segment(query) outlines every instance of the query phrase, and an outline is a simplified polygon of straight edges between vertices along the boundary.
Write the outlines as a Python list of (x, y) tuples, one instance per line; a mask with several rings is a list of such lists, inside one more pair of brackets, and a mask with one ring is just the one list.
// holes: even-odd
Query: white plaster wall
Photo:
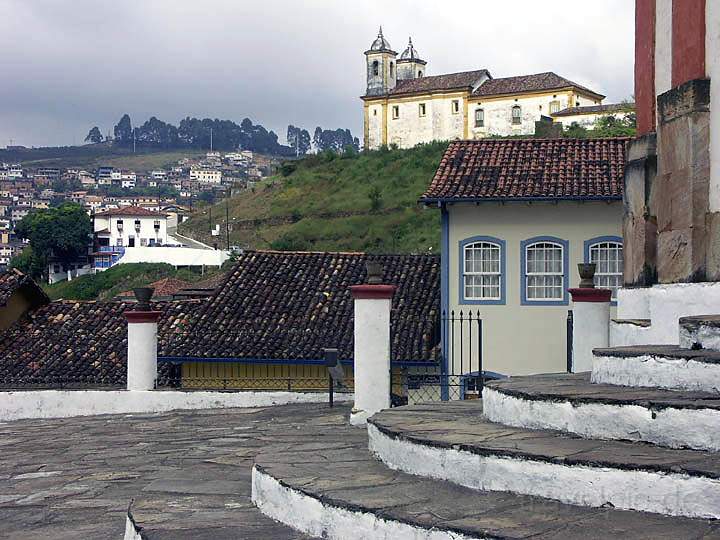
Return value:
[(622, 319), (650, 319), (649, 288), (619, 288), (617, 295), (617, 318)]
[(710, 94), (710, 175), (709, 198), (709, 208), (711, 212), (720, 212), (720, 3), (716, 0), (708, 0), (706, 4), (706, 64), (707, 76), (711, 79)]
[(573, 359), (572, 372), (578, 372), (591, 371), (593, 364), (593, 358), (592, 349), (597, 348), (603, 348), (608, 346), (609, 338), (609, 326), (610, 302), (573, 302), (572, 306), (574, 318), (573, 325)]
[(623, 119), (631, 113), (623, 112), (613, 112), (611, 113), (602, 113), (582, 114), (563, 116), (553, 117), (555, 121), (560, 123), (567, 127), (574, 123), (575, 123), (588, 129), (592, 129), (596, 121), (600, 118), (608, 116), (612, 116), (618, 119)]
[(128, 350), (127, 373), (127, 390), (150, 390), (154, 388), (157, 375), (157, 322), (130, 322), (128, 326)]
[(637, 345), (644, 345), (651, 344), (652, 335), (650, 328), (636, 325), (629, 323), (619, 323), (611, 320), (609, 328), (609, 346), (613, 347)]
[[(97, 217), (96, 215), (94, 222), (94, 232), (106, 229), (110, 230), (110, 246), (116, 246), (118, 239), (122, 239), (124, 247), (128, 245), (128, 240), (131, 236), (135, 238), (136, 246), (140, 246), (142, 237), (147, 240), (152, 239), (157, 243), (165, 244), (168, 243), (167, 227), (167, 220), (164, 216), (150, 217), (144, 216), (140, 217), (130, 216), (117, 216)], [(123, 229), (121, 234), (117, 227), (117, 222), (119, 218), (123, 221)], [(136, 231), (135, 226), (135, 220), (140, 220), (140, 232)], [(154, 225), (156, 220), (160, 220), (160, 227), (156, 232)]]
[(687, 409), (667, 408), (656, 410), (637, 405), (582, 404), (562, 401), (529, 400), (504, 394), (486, 386), (483, 393), (483, 410), (486, 417), (491, 421), (513, 426), (531, 429), (551, 429), (574, 433), (586, 438), (643, 441), (673, 448), (687, 448), (716, 451), (720, 450), (720, 412), (709, 409)]
[[(58, 418), (107, 414), (156, 413), (178, 410), (250, 407), (257, 407), (295, 403), (319, 403), (328, 402), (326, 393), (263, 392), (155, 391), (94, 390), (41, 390), (39, 391), (0, 391), (0, 421), (37, 418)], [(335, 401), (345, 401), (353, 399), (352, 394), (335, 394)]]
[[(583, 203), (564, 202), (559, 204), (491, 203), (476, 205), (459, 204), (449, 207), (449, 310), (479, 311), (483, 320), (483, 369), (513, 375), (566, 371), (566, 317), (571, 304), (547, 306), (536, 305), (521, 306), (520, 241), (539, 235), (558, 237), (569, 241), (569, 287), (579, 286), (577, 263), (583, 262), (583, 244), (585, 240), (604, 235), (621, 236), (622, 203)], [(460, 241), (478, 235), (497, 237), (506, 241), (506, 305), (460, 304)], [(456, 350), (459, 351), (459, 337), (456, 333)]]
[[(388, 131), (388, 144), (395, 144), (401, 148), (410, 148), (420, 143), (424, 143), (436, 140), (452, 140), (464, 138), (464, 124), (463, 103), (465, 99), (461, 94), (449, 94), (421, 98), (405, 101), (390, 101), (388, 105), (388, 115), (387, 119)], [(459, 113), (453, 113), (451, 107), (454, 100), (459, 100)], [(424, 117), (419, 116), (419, 103), (424, 103), (426, 107), (426, 113)], [(392, 110), (394, 106), (399, 106), (399, 118), (393, 118)]]
[(690, 349), (696, 344), (699, 344), (702, 349), (707, 349), (716, 351), (720, 351), (720, 329), (715, 326), (701, 324), (691, 331), (681, 325), (679, 328), (679, 343), (681, 348)]
[(368, 107), (368, 147), (371, 149), (378, 149), (382, 144), (382, 104), (373, 104)]
[(175, 266), (221, 266), (230, 256), (228, 251), (223, 250), (203, 249), (184, 247), (137, 247), (133, 248), (125, 248), (125, 254), (119, 259), (118, 263), (138, 263), (142, 262), (151, 263), (166, 263)]
[(354, 425), (363, 425), (369, 416), (390, 407), (390, 315), (391, 299), (355, 299), (354, 304), (354, 378), (355, 400), (350, 422)]
[(346, 540), (350, 538), (357, 540), (470, 540), (467, 536), (452, 532), (413, 526), (405, 523), (383, 519), (367, 512), (347, 510), (309, 496), (297, 490), (290, 489), (268, 474), (261, 471), (255, 466), (252, 471), (252, 501), (262, 513), (273, 519), (314, 537), (332, 540)]
[(685, 390), (720, 393), (720, 364), (705, 363), (692, 360), (676, 358), (667, 358), (660, 356), (643, 355), (634, 357), (613, 357), (599, 356), (594, 358), (591, 377), (592, 382), (637, 387), (650, 387)]
[(691, 477), (685, 474), (670, 474), (659, 472), (549, 463), (543, 461), (492, 455), (480, 455), (461, 450), (427, 446), (387, 436), (370, 423), (368, 429), (370, 451), (376, 454), (380, 460), (392, 469), (416, 475), (443, 480), (481, 491), (497, 491), (542, 497), (580, 506), (601, 507), (610, 504), (616, 508), (659, 513), (668, 515), (707, 518), (720, 518), (720, 480), (704, 477)]
[(673, 0), (656, 0), (655, 41), (655, 90), (657, 96), (671, 89), (672, 73), (672, 4)]
[(663, 344), (679, 344), (679, 318), (685, 316), (713, 314), (720, 312), (720, 283), (707, 282), (705, 283), (688, 283), (657, 285), (645, 290), (649, 292), (650, 317), (652, 322), (651, 327), (651, 335), (652, 343)]

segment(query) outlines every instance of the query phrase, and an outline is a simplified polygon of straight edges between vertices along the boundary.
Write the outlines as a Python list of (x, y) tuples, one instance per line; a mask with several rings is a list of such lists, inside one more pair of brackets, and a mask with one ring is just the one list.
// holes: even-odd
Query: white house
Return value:
[[(598, 285), (615, 289), (622, 284), (622, 241), (621, 236), (623, 177), (627, 139), (508, 139), (500, 140), (458, 141), (450, 144), (430, 185), (420, 202), (441, 209), (442, 309), (446, 314), (479, 313), (483, 326), (483, 370), (506, 375), (514, 375), (565, 371), (567, 366), (566, 335), (565, 331), (569, 300), (568, 288), (579, 285), (577, 264), (585, 261), (598, 263), (596, 279)], [(443, 351), (450, 370), (457, 369), (459, 351), (477, 357), (478, 339), (471, 344), (457, 334), (452, 338), (452, 328), (444, 328)]]
[(107, 210), (94, 215), (94, 232), (98, 246), (137, 247), (168, 244), (167, 225), (167, 215), (136, 206), (127, 206), (119, 208)]
[(201, 168), (194, 168), (196, 167), (190, 169), (190, 179), (203, 183), (216, 184), (220, 184), (222, 179), (222, 172), (218, 170), (213, 169)]

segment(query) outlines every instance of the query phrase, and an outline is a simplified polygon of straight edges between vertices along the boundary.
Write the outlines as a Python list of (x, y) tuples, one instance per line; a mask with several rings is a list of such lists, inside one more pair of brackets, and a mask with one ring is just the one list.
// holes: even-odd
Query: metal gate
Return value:
[(442, 401), (472, 399), (480, 399), (484, 382), (483, 363), (483, 326), (479, 311), (452, 311), (449, 313), (443, 312), (440, 318), (438, 352), (434, 361), (420, 362), (408, 362), (392, 368), (391, 402), (394, 406), (432, 401)]

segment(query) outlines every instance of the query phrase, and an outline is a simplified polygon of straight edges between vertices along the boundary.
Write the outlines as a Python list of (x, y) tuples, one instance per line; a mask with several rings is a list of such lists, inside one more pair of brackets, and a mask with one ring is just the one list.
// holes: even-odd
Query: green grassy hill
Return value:
[[(438, 142), (406, 150), (381, 150), (348, 156), (325, 154), (309, 156), (301, 160), (284, 164), (279, 175), (265, 180), (254, 188), (230, 199), (229, 214), (231, 226), (230, 243), (256, 249), (307, 250), (332, 250), (415, 253), (438, 250), (440, 238), (440, 211), (419, 207), (417, 201), (426, 188), (438, 165), (447, 144)], [(224, 247), (225, 235), (225, 201), (211, 207), (200, 210), (191, 219), (180, 226), (180, 232), (205, 242), (219, 241)], [(210, 234), (211, 223), (221, 225), (222, 236), (213, 238)]]

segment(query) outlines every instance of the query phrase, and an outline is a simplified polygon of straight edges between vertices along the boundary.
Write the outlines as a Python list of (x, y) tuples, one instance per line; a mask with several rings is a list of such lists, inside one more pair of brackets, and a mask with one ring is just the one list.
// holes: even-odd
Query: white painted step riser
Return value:
[(574, 433), (587, 438), (619, 440), (643, 441), (673, 448), (687, 448), (716, 451), (720, 450), (720, 411), (708, 409), (684, 409), (668, 408), (655, 411), (636, 405), (612, 405), (593, 403), (581, 403), (575, 404), (565, 401), (528, 400), (503, 394), (487, 386), (483, 393), (483, 408), (485, 416), (491, 421), (513, 426), (531, 429), (550, 429)]
[(720, 393), (720, 364), (713, 364), (686, 359), (667, 358), (658, 356), (643, 355), (645, 356), (621, 357), (594, 356), (591, 378), (592, 382), (634, 387), (647, 387)]
[(610, 321), (609, 336), (609, 346), (612, 347), (645, 345), (652, 342), (651, 327), (645, 327), (627, 323), (618, 323), (614, 321)]
[(700, 346), (700, 348), (709, 350), (720, 351), (720, 328), (715, 326), (701, 325), (691, 330), (681, 325), (679, 331), (679, 344), (681, 348), (690, 349), (694, 348), (696, 344)]
[(354, 540), (470, 540), (477, 538), (451, 532), (420, 528), (404, 523), (382, 519), (372, 514), (333, 506), (296, 490), (284, 486), (274, 478), (254, 467), (252, 471), (252, 501), (263, 514), (301, 532), (317, 537), (332, 540), (347, 540), (350, 531)]
[(370, 449), (382, 462), (392, 469), (425, 477), (448, 481), (470, 488), (485, 491), (499, 491), (543, 497), (574, 505), (596, 507), (612, 504), (615, 508), (697, 518), (720, 519), (720, 480), (692, 477), (682, 474), (670, 474), (599, 467), (565, 465), (499, 456), (484, 456), (461, 450), (433, 447), (391, 437), (369, 424), (368, 428)]

